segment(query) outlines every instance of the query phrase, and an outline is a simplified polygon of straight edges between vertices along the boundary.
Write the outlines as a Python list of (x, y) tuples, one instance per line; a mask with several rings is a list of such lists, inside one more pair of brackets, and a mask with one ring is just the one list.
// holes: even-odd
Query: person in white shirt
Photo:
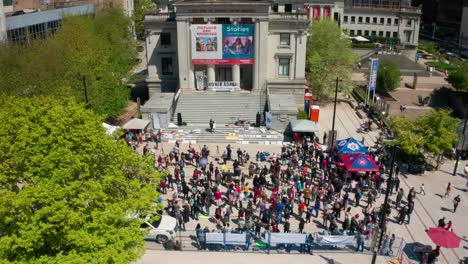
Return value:
[(420, 190), (418, 194), (421, 194), (426, 195), (425, 191), (425, 187), (423, 182), (420, 187)]

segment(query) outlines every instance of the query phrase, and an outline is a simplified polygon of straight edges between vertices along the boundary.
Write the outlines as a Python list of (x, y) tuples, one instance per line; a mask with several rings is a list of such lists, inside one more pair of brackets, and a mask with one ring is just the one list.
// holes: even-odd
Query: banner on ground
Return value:
[(369, 81), (369, 85), (368, 87), (369, 91), (375, 91), (376, 88), (377, 74), (379, 62), (379, 59), (377, 58), (373, 59), (371, 59), (370, 68)]
[(303, 233), (268, 233), (270, 234), (270, 238), (269, 242), (273, 244), (305, 244), (307, 235)]
[(233, 65), (234, 64), (253, 64), (254, 46), (253, 38), (254, 28), (252, 24), (196, 24), (191, 26), (192, 58), (192, 64), (198, 65), (215, 64)]
[(320, 245), (353, 245), (354, 243), (355, 238), (354, 236), (342, 235), (317, 235), (317, 237), (316, 242)]

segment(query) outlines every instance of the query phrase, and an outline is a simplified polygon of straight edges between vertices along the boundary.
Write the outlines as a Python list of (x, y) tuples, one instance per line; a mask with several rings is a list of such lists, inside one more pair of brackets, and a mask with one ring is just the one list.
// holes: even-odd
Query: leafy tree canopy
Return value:
[(334, 93), (335, 85), (335, 80), (338, 76), (342, 81), (340, 84), (341, 91), (350, 95), (352, 87), (351, 77), (356, 59), (351, 49), (351, 42), (342, 32), (338, 25), (332, 20), (327, 19), (320, 21), (315, 21), (310, 28), (311, 37), (310, 35), (307, 45), (307, 49), (306, 68), (308, 72), (307, 78), (313, 89), (315, 95), (321, 96), (322, 95), (329, 96)]
[(99, 13), (94, 17), (86, 16), (65, 17), (57, 32), (46, 40), (32, 41), (27, 48), (11, 45), (0, 48), (0, 94), (27, 97), (45, 95), (54, 95), (59, 91), (63, 91), (60, 87), (71, 87), (70, 95), (84, 102), (85, 98), (84, 86), (86, 85), (89, 105), (96, 113), (110, 116), (119, 114), (126, 105), (129, 97), (129, 91), (124, 82), (135, 62), (136, 50), (128, 29), (131, 21), (118, 9), (109, 8)]
[(398, 145), (402, 148), (403, 151), (409, 154), (418, 154), (423, 150), (428, 153), (436, 156), (446, 150), (451, 149), (453, 145), (457, 140), (456, 128), (459, 120), (451, 116), (451, 111), (443, 109), (438, 111), (432, 110), (429, 114), (419, 117), (415, 120), (412, 120), (405, 116), (392, 117), (390, 120), (390, 126), (395, 134), (395, 140), (393, 144)]
[(399, 87), (401, 79), (400, 71), (399, 70), (396, 64), (390, 62), (383, 61), (379, 63), (377, 75), (377, 82), (376, 84), (378, 93), (379, 92), (387, 92), (392, 91)]
[(457, 90), (462, 91), (468, 91), (468, 62), (463, 62), (457, 69), (453, 71), (450, 71), (448, 78), (448, 82)]
[(130, 263), (143, 254), (144, 248), (143, 234), (140, 230), (140, 221), (128, 219), (129, 212), (138, 212), (142, 215), (146, 215), (157, 195), (155, 188), (160, 176), (153, 167), (154, 159), (137, 155), (123, 141), (107, 136), (101, 122), (101, 118), (72, 99), (44, 97), (24, 98), (0, 97), (0, 121), (2, 125), (0, 132), (0, 220), (0, 263)]
[(137, 36), (141, 39), (143, 38), (145, 30), (144, 28), (144, 24), (143, 23), (145, 14), (147, 14), (153, 11), (156, 11), (156, 4), (151, 0), (134, 0), (134, 17), (135, 29)]

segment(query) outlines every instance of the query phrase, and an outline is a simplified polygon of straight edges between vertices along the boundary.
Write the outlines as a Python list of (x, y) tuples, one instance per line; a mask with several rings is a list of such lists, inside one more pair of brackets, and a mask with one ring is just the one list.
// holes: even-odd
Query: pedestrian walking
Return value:
[(404, 192), (402, 188), (400, 188), (397, 194), (396, 200), (395, 203), (395, 207), (398, 209), (402, 200), (403, 196), (404, 196)]
[(406, 223), (410, 224), (411, 216), (412, 213), (414, 209), (414, 201), (412, 201), (408, 203), (407, 210), (407, 216), (408, 222)]
[(420, 192), (419, 190), (418, 194), (426, 195), (425, 190), (425, 186), (423, 182), (420, 187)]
[(448, 197), (450, 196), (451, 188), (451, 182), (449, 182), (446, 188), (446, 191), (443, 197), (443, 198)]
[(442, 217), (442, 218), (438, 220), (438, 227), (444, 227), (445, 225), (445, 217)]
[(391, 257), (394, 254), (393, 249), (394, 241), (395, 243), (396, 238), (395, 234), (392, 234), (390, 239), (389, 242), (389, 250), (388, 252)]
[(457, 208), (459, 205), (459, 204), (461, 201), (460, 195), (457, 195), (453, 200), (453, 208), (454, 206), (453, 213), (455, 213), (457, 209)]
[(398, 220), (398, 224), (402, 225), (403, 224), (406, 217), (407, 208), (406, 207), (402, 207), (399, 213)]
[(359, 232), (357, 235), (357, 237), (356, 244), (357, 242), (356, 250), (354, 251), (358, 252), (360, 250), (362, 253), (364, 249), (364, 241), (365, 237), (364, 237), (363, 233)]

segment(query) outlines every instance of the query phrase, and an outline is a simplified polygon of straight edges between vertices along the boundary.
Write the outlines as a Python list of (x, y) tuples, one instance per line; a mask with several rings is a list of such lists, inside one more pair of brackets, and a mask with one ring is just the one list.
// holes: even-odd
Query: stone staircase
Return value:
[(267, 130), (263, 127), (259, 128), (255, 127), (246, 128), (237, 126), (229, 126), (217, 127), (214, 133), (210, 133), (208, 130), (208, 123), (204, 126), (198, 126), (171, 128), (162, 129), (162, 142), (175, 142), (175, 140), (184, 143), (225, 143), (248, 144), (282, 144), (284, 138), (282, 134), (272, 130)]
[(216, 128), (223, 127), (227, 124), (232, 124), (239, 119), (245, 119), (255, 124), (257, 112), (263, 113), (267, 96), (254, 93), (240, 92), (196, 92), (194, 93), (183, 93), (179, 96), (172, 120), (173, 124), (177, 124), (177, 113), (181, 113), (183, 121), (190, 127), (208, 127), (209, 120), (212, 119), (216, 122)]

